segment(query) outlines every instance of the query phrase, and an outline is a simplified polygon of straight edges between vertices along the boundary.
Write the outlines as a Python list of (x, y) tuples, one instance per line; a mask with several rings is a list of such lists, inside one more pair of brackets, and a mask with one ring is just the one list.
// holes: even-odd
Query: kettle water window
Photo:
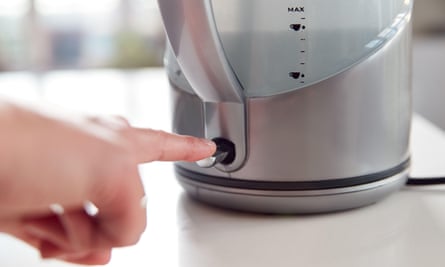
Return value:
[(248, 96), (254, 97), (275, 95), (318, 82), (344, 70), (369, 56), (391, 38), (398, 29), (398, 23), (402, 23), (406, 20), (412, 5), (412, 0), (340, 0), (336, 1), (314, 0), (273, 0), (211, 0), (216, 26), (224, 51), (233, 70)]

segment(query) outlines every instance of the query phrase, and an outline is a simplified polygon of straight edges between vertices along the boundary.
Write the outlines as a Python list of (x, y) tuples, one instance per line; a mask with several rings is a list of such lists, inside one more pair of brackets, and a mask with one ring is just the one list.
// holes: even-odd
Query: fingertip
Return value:
[(212, 154), (216, 152), (217, 146), (215, 142), (211, 140), (207, 139), (201, 139), (201, 140), (204, 144), (205, 145), (210, 149), (210, 153)]
[(191, 156), (185, 161), (195, 161), (203, 159), (212, 156), (215, 152), (217, 148), (216, 143), (211, 140), (200, 138), (195, 138), (197, 142), (193, 145), (193, 149), (191, 149), (192, 153), (188, 154)]
[(216, 150), (216, 145), (213, 141), (188, 135), (175, 134), (157, 130), (145, 129), (136, 129), (135, 133), (138, 134), (134, 140), (137, 140), (138, 162), (165, 161), (196, 161), (210, 156), (214, 154)]

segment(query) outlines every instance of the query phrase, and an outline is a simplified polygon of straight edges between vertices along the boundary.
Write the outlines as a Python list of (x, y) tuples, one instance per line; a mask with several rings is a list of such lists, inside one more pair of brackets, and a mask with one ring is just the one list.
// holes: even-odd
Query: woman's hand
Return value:
[[(0, 231), (13, 235), (39, 249), (43, 258), (55, 257), (69, 262), (85, 264), (104, 264), (108, 262), (112, 248), (129, 245), (136, 243), (145, 229), (146, 219), (143, 188), (137, 169), (139, 163), (155, 161), (195, 161), (212, 155), (216, 148), (213, 142), (192, 137), (174, 135), (165, 132), (131, 127), (123, 118), (91, 118), (64, 116), (39, 109), (30, 109), (6, 102), (0, 102)], [(93, 212), (97, 206), (98, 213)]]

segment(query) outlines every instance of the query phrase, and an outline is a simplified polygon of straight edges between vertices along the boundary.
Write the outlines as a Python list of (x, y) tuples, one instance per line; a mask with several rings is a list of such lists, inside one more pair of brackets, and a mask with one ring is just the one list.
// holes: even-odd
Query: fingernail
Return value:
[(144, 209), (148, 208), (147, 207), (147, 200), (148, 202), (147, 196), (143, 196), (140, 200), (140, 206)]
[(213, 140), (205, 139), (201, 139), (201, 142), (205, 143), (204, 144), (213, 148), (216, 148), (216, 146), (215, 142), (211, 141)]
[(50, 204), (49, 208), (54, 214), (59, 215), (63, 215), (65, 211), (62, 205), (57, 203), (52, 203), (54, 204)]
[(84, 210), (90, 217), (94, 217), (98, 215), (99, 211), (99, 209), (95, 204), (90, 201), (84, 201), (84, 206), (83, 204)]

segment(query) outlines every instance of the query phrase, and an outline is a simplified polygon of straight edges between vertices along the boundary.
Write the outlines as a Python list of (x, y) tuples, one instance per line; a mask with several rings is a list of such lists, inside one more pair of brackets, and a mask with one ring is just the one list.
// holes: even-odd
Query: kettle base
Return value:
[(235, 210), (259, 213), (276, 214), (303, 214), (333, 212), (352, 209), (372, 204), (380, 200), (403, 187), (407, 180), (409, 169), (405, 170), (397, 174), (375, 182), (354, 186), (330, 189), (314, 190), (283, 191), (281, 190), (254, 190), (233, 188), (203, 183), (186, 177), (176, 171), (176, 175), (178, 180), (187, 193), (193, 198), (212, 205)]

